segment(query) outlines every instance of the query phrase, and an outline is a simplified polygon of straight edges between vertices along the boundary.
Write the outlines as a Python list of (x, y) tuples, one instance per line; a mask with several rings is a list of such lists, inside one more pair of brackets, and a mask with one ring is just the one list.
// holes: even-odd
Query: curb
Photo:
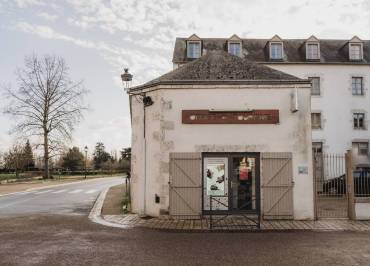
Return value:
[[(88, 182), (95, 181), (102, 178), (93, 178), (95, 179), (83, 180), (72, 182), (60, 184), (51, 185), (39, 187), (31, 188), (25, 190), (14, 192), (9, 193), (5, 194), (0, 194), (0, 197), (13, 195), (22, 194), (26, 192), (30, 192), (31, 191), (43, 189), (56, 187), (68, 185), (81, 183), (84, 182)], [(109, 177), (106, 179), (111, 178), (116, 178), (114, 177)]]
[(94, 204), (94, 205), (91, 210), (88, 217), (92, 222), (106, 226), (118, 228), (127, 229), (131, 229), (134, 227), (111, 222), (107, 221), (102, 217), (101, 213), (104, 202), (106, 195), (110, 188), (110, 187), (101, 192), (98, 197)]

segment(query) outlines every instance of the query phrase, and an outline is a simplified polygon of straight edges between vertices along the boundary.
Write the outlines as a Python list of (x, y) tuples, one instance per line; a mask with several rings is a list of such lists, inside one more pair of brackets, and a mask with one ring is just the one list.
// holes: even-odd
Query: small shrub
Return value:
[(121, 202), (121, 205), (124, 213), (127, 214), (130, 210), (130, 200), (129, 196), (125, 195), (124, 196)]

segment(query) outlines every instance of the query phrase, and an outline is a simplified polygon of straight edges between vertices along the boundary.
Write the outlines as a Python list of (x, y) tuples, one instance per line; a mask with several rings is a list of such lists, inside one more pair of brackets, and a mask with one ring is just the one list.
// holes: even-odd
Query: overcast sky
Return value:
[[(97, 0), (0, 0), (0, 84), (11, 84), (15, 87), (14, 71), (17, 66), (22, 66), (24, 56), (34, 54), (55, 54), (65, 58), (74, 80), (83, 79), (87, 88), (91, 91), (86, 100), (90, 107), (83, 122), (76, 129), (71, 145), (81, 147), (88, 145), (91, 150), (97, 140), (104, 142), (109, 150), (117, 150), (130, 145), (130, 124), (128, 98), (123, 91), (119, 76), (126, 66), (134, 76), (134, 84), (140, 84), (172, 69), (172, 52), (176, 36), (187, 37), (194, 33), (201, 37), (228, 37), (235, 33), (241, 37), (258, 37), (269, 38), (276, 34), (283, 38), (307, 38), (312, 34), (320, 38), (338, 38), (349, 39), (356, 34), (363, 39), (370, 39), (370, 0), (322, 0), (304, 1), (282, 0), (182, 0), (113, 0), (109, 1)], [(8, 117), (0, 113), (0, 152), (8, 148), (14, 138), (7, 133), (13, 124)], [(0, 106), (4, 106), (4, 99), (0, 97)]]

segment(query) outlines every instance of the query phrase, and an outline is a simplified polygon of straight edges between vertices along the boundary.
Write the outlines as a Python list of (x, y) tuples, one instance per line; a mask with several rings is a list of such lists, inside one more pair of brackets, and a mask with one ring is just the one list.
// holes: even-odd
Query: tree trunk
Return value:
[(49, 152), (48, 137), (48, 133), (46, 132), (44, 132), (44, 179), (48, 179), (50, 178), (49, 161)]

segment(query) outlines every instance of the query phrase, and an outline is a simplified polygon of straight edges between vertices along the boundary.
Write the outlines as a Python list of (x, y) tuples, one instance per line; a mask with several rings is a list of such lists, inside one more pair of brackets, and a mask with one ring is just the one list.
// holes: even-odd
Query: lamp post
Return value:
[[(129, 69), (125, 67), (123, 75), (122, 73), (121, 76), (121, 78), (124, 89), (128, 93), (131, 86), (133, 75), (129, 73)], [(125, 180), (126, 188), (126, 197), (128, 202), (127, 203), (127, 208), (129, 209), (131, 208), (131, 204), (130, 185), (130, 172), (128, 172)]]
[(88, 147), (86, 146), (84, 147), (85, 155), (85, 180), (87, 177), (87, 157)]

